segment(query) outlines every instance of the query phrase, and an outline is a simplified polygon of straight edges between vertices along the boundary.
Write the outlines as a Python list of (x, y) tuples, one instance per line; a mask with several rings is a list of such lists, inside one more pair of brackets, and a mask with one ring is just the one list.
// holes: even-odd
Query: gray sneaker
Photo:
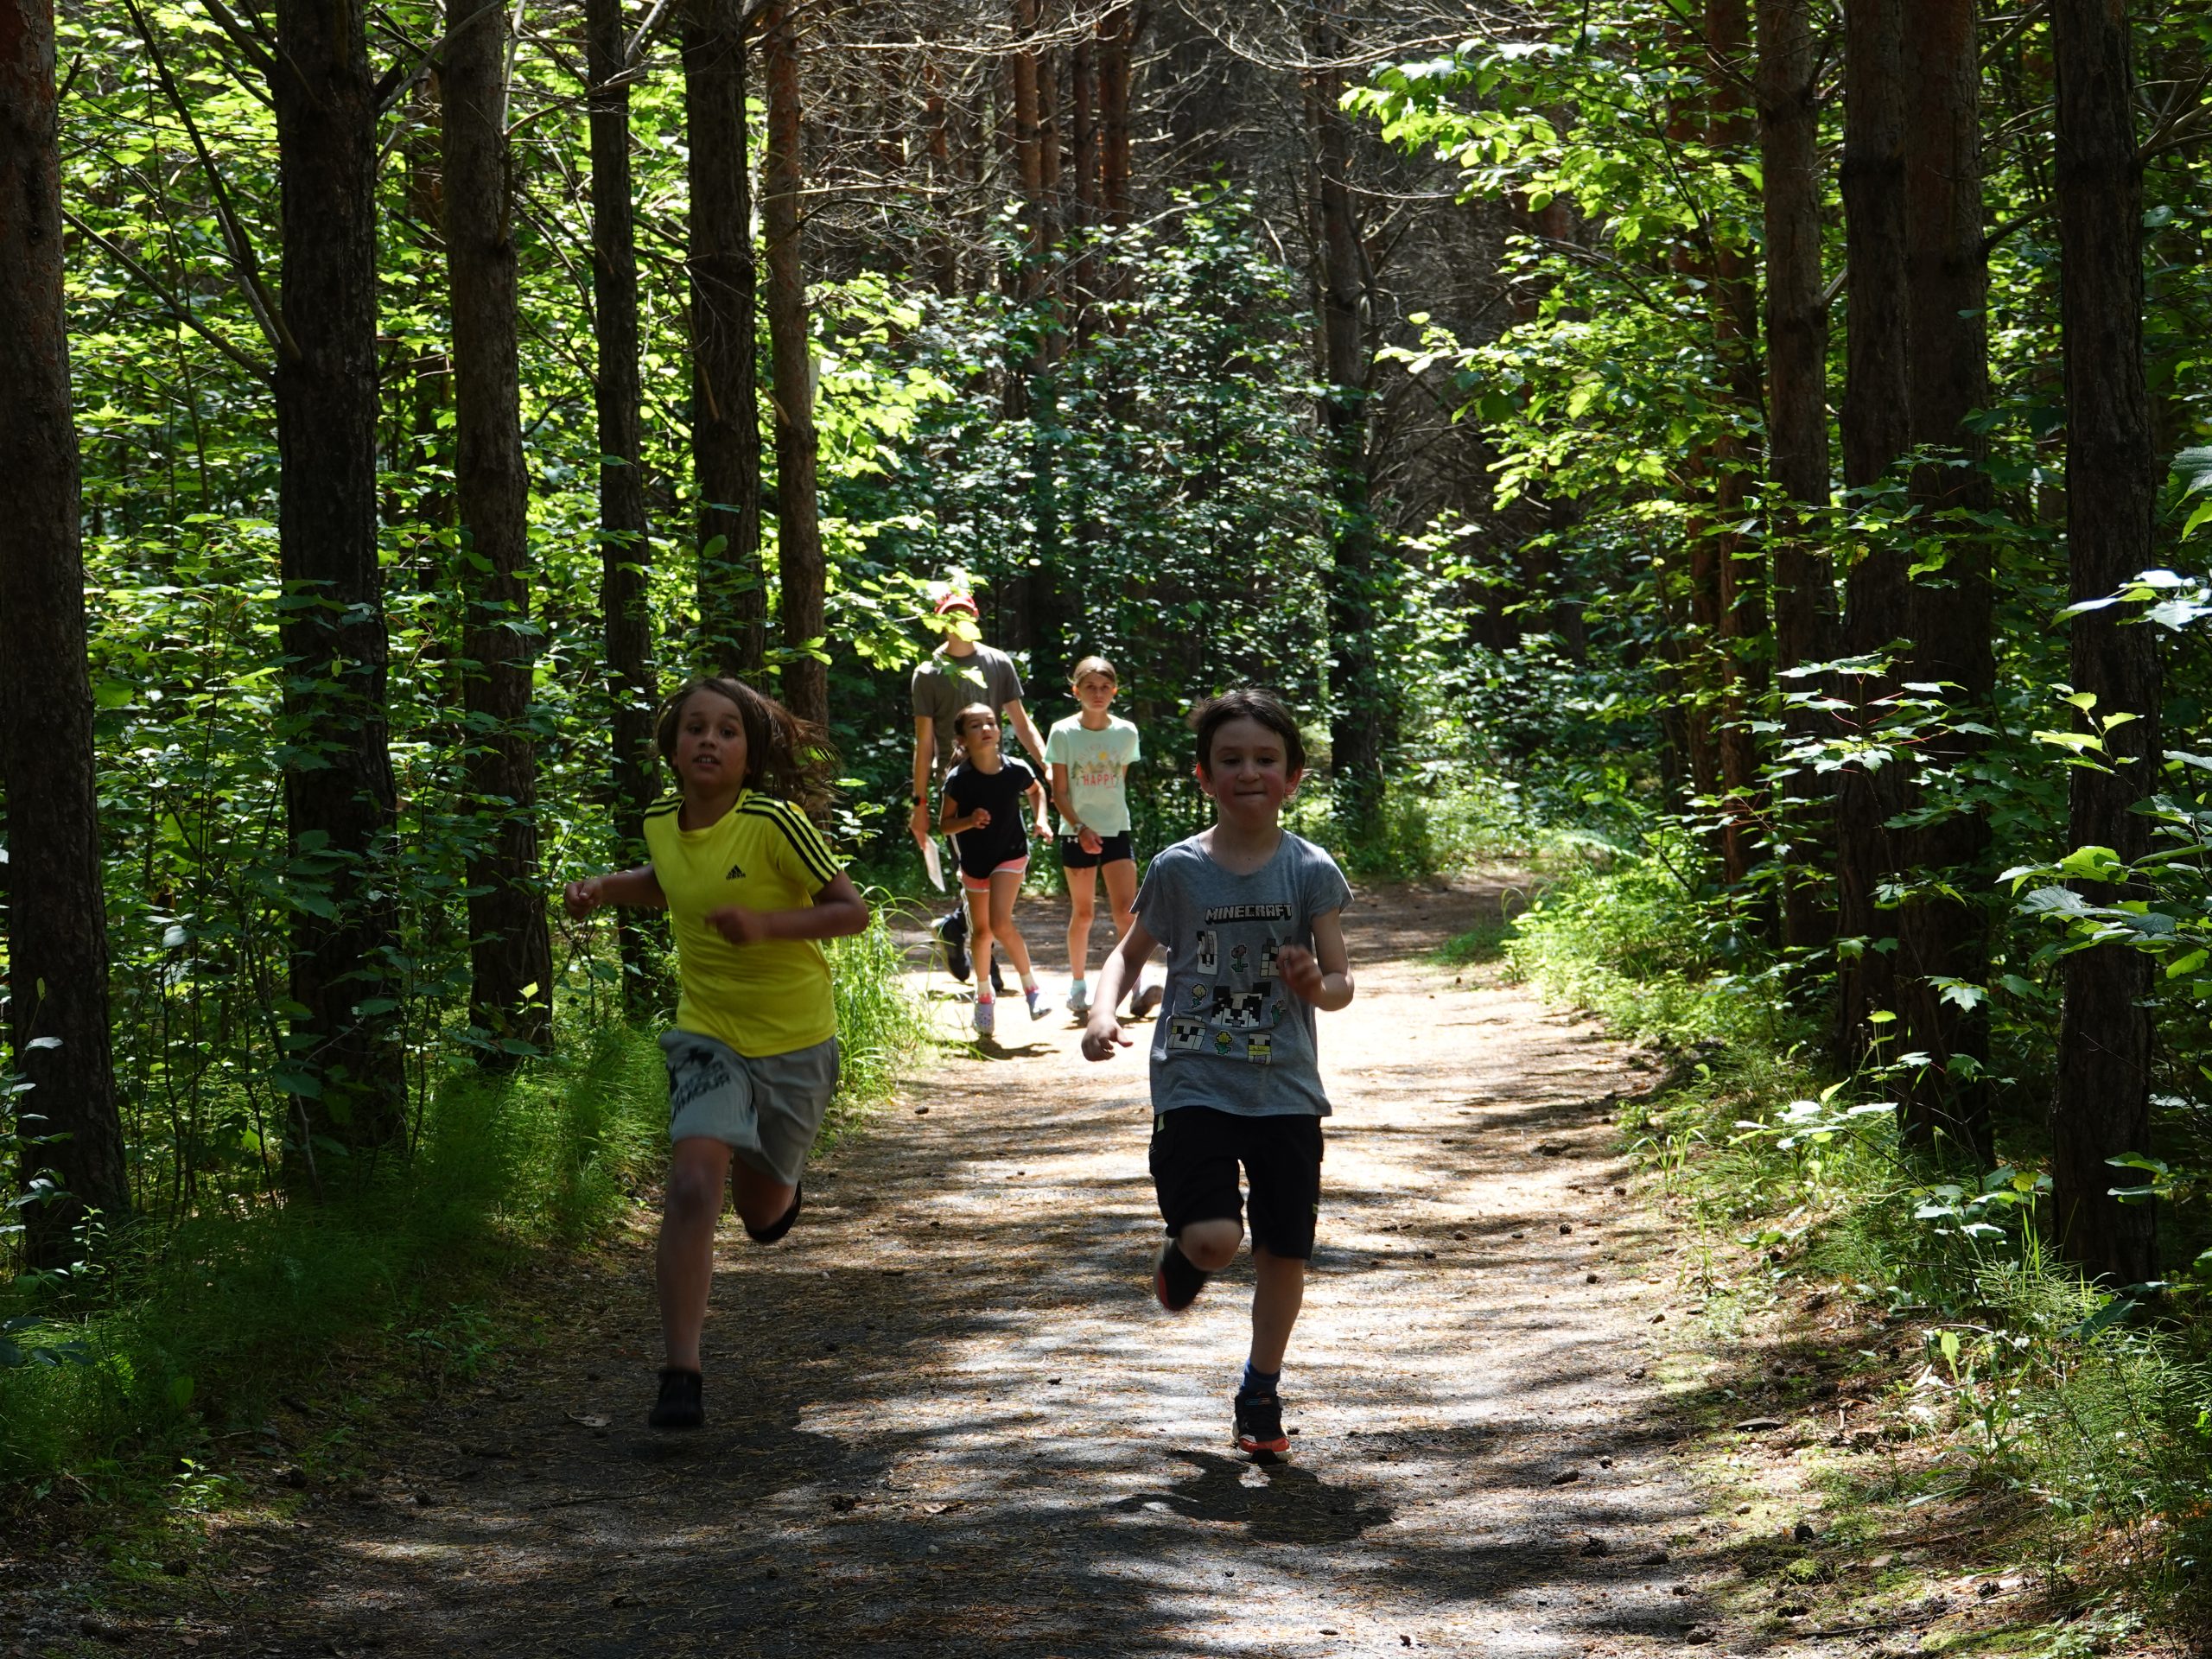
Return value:
[(977, 1001), (973, 1006), (973, 1025), (978, 1035), (991, 1036), (995, 1031), (995, 1001)]

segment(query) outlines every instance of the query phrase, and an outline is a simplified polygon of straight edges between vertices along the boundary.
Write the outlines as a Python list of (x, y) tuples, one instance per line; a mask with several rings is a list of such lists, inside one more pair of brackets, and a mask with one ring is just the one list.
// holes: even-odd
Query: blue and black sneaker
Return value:
[(1234, 1441), (1238, 1450), (1259, 1463), (1270, 1464), (1289, 1460), (1290, 1442), (1282, 1427), (1282, 1405), (1278, 1395), (1249, 1395), (1240, 1393), (1234, 1401)]

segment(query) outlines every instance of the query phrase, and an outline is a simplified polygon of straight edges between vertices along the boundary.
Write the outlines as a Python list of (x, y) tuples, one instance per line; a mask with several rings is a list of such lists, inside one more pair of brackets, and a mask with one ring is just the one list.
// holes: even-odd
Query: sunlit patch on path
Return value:
[[(1625, 1052), (1490, 980), (1424, 966), (1416, 952), (1472, 924), (1485, 895), (1472, 890), (1378, 895), (1348, 918), (1360, 997), (1322, 1027), (1332, 1099), (1319, 1256), (1284, 1384), (1297, 1460), (1262, 1471), (1230, 1453), (1227, 1402), (1243, 1351), (1249, 1274), (1240, 1263), (1180, 1319), (1149, 1301), (1146, 1266), (1158, 1226), (1144, 1165), (1148, 1120), (1141, 1050), (1087, 1067), (1065, 1013), (1033, 1023), (1001, 1004), (1001, 1047), (942, 1055), (894, 1112), (809, 1176), (807, 1217), (785, 1246), (755, 1251), (728, 1228), (708, 1338), (709, 1427), (693, 1437), (653, 1437), (642, 1427), (654, 1347), (646, 1249), (627, 1249), (577, 1283), (572, 1332), (492, 1390), (405, 1426), (402, 1466), (354, 1499), (315, 1509), (287, 1641), (568, 1654), (1170, 1656), (1669, 1653), (1712, 1633), (1680, 1555), (1700, 1517), (1643, 1369), (1664, 1291), (1642, 1276), (1654, 1245), (1611, 1131), (1608, 1102), (1641, 1085)], [(1026, 918), (1032, 940), (1057, 940), (1059, 921), (1041, 905)], [(939, 1000), (949, 1036), (966, 1007)]]

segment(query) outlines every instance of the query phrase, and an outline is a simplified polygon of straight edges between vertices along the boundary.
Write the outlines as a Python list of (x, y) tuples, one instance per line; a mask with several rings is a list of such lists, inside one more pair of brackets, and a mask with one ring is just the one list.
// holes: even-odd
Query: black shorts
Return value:
[(1072, 869), (1090, 868), (1118, 861), (1134, 861), (1134, 854), (1131, 831), (1101, 836), (1101, 850), (1095, 854), (1084, 852), (1078, 837), (1061, 836), (1058, 841), (1060, 860), (1063, 868)]
[(1282, 1258), (1305, 1260), (1313, 1255), (1324, 1142), (1320, 1119), (1304, 1114), (1253, 1116), (1197, 1107), (1185, 1107), (1156, 1115), (1148, 1157), (1160, 1212), (1170, 1234), (1199, 1220), (1243, 1220), (1238, 1176), (1240, 1162), (1250, 1190), (1250, 1231), (1255, 1245)]

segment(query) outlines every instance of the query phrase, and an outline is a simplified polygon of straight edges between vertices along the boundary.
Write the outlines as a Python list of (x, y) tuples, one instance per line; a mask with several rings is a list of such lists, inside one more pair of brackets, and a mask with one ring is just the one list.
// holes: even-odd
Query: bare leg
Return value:
[(1306, 1264), (1304, 1260), (1275, 1255), (1255, 1244), (1253, 1254), (1256, 1278), (1252, 1310), (1253, 1335), (1249, 1359), (1253, 1370), (1274, 1375), (1281, 1370), (1292, 1330), (1301, 1307)]
[(664, 1217), (657, 1249), (657, 1280), (668, 1368), (697, 1371), (700, 1368), (699, 1344), (711, 1285), (714, 1232), (721, 1212), (732, 1154), (726, 1143), (706, 1137), (686, 1137), (673, 1147), (664, 1198)]
[[(1133, 906), (1137, 887), (1136, 868), (1133, 860), (1119, 860), (1101, 867), (1116, 943), (1126, 935), (1134, 920)], [(1127, 992), (1133, 1008), (1144, 976), (1141, 971), (1130, 976)]]
[(974, 982), (979, 1000), (989, 993), (991, 957), (995, 942), (991, 925), (991, 893), (970, 888), (965, 890), (969, 918), (969, 950), (974, 966)]
[(1002, 946), (1025, 987), (1034, 982), (1034, 974), (1026, 943), (1013, 920), (1014, 907), (1023, 879), (1020, 872), (1002, 871), (994, 873), (990, 879), (988, 926), (992, 938)]
[(1116, 942), (1126, 934), (1134, 919), (1133, 906), (1138, 884), (1135, 861), (1120, 860), (1103, 866), (1102, 870)]
[(1095, 916), (1095, 894), (1097, 869), (1094, 867), (1064, 869), (1071, 903), (1071, 918), (1067, 931), (1067, 947), (1071, 978), (1077, 981), (1085, 980), (1090, 936)]
[(1240, 1222), (1224, 1217), (1189, 1223), (1177, 1236), (1178, 1249), (1193, 1266), (1206, 1273), (1216, 1273), (1230, 1265), (1243, 1236)]
[(741, 1155), (733, 1159), (732, 1181), (735, 1207), (745, 1225), (757, 1231), (770, 1227), (788, 1214), (797, 1187), (780, 1182), (772, 1176), (750, 1165)]

